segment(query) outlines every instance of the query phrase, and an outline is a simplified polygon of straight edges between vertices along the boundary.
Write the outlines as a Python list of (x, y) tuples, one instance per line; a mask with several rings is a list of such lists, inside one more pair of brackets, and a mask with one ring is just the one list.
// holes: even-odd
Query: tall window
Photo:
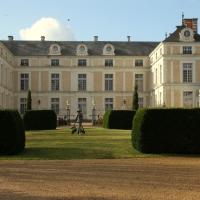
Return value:
[(138, 87), (138, 91), (143, 91), (143, 74), (135, 74), (135, 85), (139, 86)]
[(135, 67), (142, 67), (143, 65), (143, 60), (141, 59), (137, 59), (139, 60), (135, 60)]
[(20, 82), (20, 86), (21, 90), (25, 91), (29, 89), (29, 74), (25, 73), (23, 73), (22, 75), (21, 73)]
[(27, 105), (27, 99), (25, 98), (20, 98), (20, 113), (23, 114), (25, 113)]
[(78, 59), (78, 66), (87, 66), (87, 60), (85, 59)]
[(105, 111), (109, 110), (113, 110), (113, 98), (105, 98)]
[(87, 110), (87, 106), (86, 102), (87, 102), (86, 98), (78, 98), (78, 109), (82, 111), (83, 115), (83, 118), (86, 118)]
[(192, 47), (190, 46), (183, 46), (183, 54), (192, 54)]
[(56, 74), (51, 74), (51, 90), (54, 91), (58, 91), (59, 89), (59, 74), (55, 73)]
[(183, 66), (183, 81), (184, 83), (188, 83), (192, 82), (192, 63), (184, 63)]
[(87, 77), (86, 74), (78, 74), (78, 90), (81, 91), (86, 91), (87, 87), (87, 79), (86, 81)]
[(51, 66), (59, 66), (59, 59), (52, 59), (51, 62)]
[(105, 91), (112, 91), (113, 89), (113, 74), (105, 74)]
[(144, 100), (143, 97), (139, 97), (138, 100), (139, 108), (143, 108), (144, 104)]
[(113, 65), (113, 59), (105, 59), (105, 67), (112, 67)]
[(55, 111), (56, 114), (59, 114), (59, 98), (51, 98), (51, 108), (54, 112)]
[(183, 94), (183, 106), (186, 107), (192, 107), (193, 105), (193, 92), (191, 91), (184, 91)]
[(29, 66), (29, 60), (27, 59), (21, 59), (21, 66)]

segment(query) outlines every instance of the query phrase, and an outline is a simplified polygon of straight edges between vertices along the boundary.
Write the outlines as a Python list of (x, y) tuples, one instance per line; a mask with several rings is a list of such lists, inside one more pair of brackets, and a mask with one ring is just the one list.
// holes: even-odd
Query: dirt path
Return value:
[(127, 200), (155, 200), (159, 199), (168, 200), (188, 200), (192, 199), (196, 200), (200, 199), (200, 158), (174, 158), (141, 158), (114, 160), (80, 160), (58, 161), (0, 161), (0, 199), (5, 200), (47, 200), (45, 199), (54, 200)]

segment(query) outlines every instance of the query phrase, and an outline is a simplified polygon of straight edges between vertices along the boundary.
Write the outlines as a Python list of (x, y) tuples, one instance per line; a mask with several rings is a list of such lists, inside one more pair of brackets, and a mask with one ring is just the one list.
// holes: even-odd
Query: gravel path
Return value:
[(111, 160), (75, 160), (39, 161), (35, 160), (31, 161), (0, 161), (0, 199), (5, 200), (61, 200), (144, 200), (155, 200), (159, 199), (168, 200), (188, 200), (192, 199), (196, 200), (200, 199), (200, 158), (168, 157), (162, 158), (142, 158)]

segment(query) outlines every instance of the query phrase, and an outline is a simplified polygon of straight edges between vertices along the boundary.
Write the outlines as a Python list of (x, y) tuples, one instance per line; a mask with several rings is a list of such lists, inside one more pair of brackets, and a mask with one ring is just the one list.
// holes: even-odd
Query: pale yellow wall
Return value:
[(181, 107), (181, 94), (180, 90), (174, 90), (174, 107)]
[(48, 109), (49, 108), (48, 105), (48, 97), (46, 96), (41, 96), (37, 98), (41, 100), (40, 101), (39, 109)]
[(167, 83), (170, 83), (171, 81), (171, 61), (166, 61), (166, 67), (165, 65), (167, 73), (165, 74)]
[(42, 71), (41, 74), (41, 90), (44, 91), (48, 91), (49, 79), (48, 75), (48, 71)]
[(115, 108), (113, 108), (117, 110), (121, 109), (123, 101), (123, 97), (121, 96), (116, 96), (115, 99)]
[(127, 98), (126, 96), (126, 103), (127, 109), (132, 109), (132, 96), (128, 96)]
[(70, 91), (71, 85), (71, 72), (62, 71), (61, 73), (62, 77), (61, 76), (62, 80), (61, 83), (63, 84), (62, 87), (64, 92), (65, 91)]
[(180, 47), (178, 46), (173, 46), (172, 49), (172, 54), (180, 54)]
[[(104, 100), (102, 96), (96, 96), (95, 95), (94, 100), (96, 107), (97, 110), (103, 112), (104, 102)], [(104, 113), (99, 113), (102, 114)], [(99, 114), (98, 112), (97, 114)]]
[(173, 61), (173, 73), (174, 83), (180, 83), (181, 82), (180, 77), (180, 61)]
[(116, 91), (122, 91), (123, 89), (123, 72), (116, 72), (115, 74), (115, 78), (116, 82), (115, 80), (116, 88), (115, 86)]
[(133, 74), (129, 72), (125, 72), (125, 90), (128, 91), (133, 91)]
[(196, 82), (198, 82), (199, 84), (200, 80), (200, 61), (196, 61)]
[(37, 92), (38, 91), (39, 79), (39, 72), (34, 72), (36, 71), (32, 72), (31, 73), (31, 91), (33, 92)]
[(94, 72), (94, 77), (93, 75), (94, 79), (93, 81), (94, 83), (94, 91), (102, 91), (102, 72)]
[(196, 46), (196, 51), (195, 49), (196, 54), (200, 54), (200, 46)]
[(123, 65), (123, 59), (121, 58), (122, 59), (119, 58), (117, 59), (115, 59), (115, 66), (118, 67), (122, 67)]
[(171, 103), (171, 89), (166, 89), (166, 98), (165, 103), (166, 107), (168, 107), (172, 106)]

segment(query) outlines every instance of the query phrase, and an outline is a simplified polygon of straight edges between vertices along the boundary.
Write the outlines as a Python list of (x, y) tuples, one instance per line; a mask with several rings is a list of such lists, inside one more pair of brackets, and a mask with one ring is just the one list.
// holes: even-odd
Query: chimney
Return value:
[(94, 36), (94, 41), (97, 42), (98, 40), (98, 36)]
[(190, 28), (196, 33), (198, 33), (198, 19), (196, 18), (193, 18), (189, 19), (183, 19), (183, 25), (187, 26), (186, 27)]
[(8, 36), (8, 40), (11, 41), (15, 40), (14, 39), (14, 37), (12, 36)]
[(45, 41), (45, 36), (41, 36), (41, 41)]
[(131, 36), (127, 36), (128, 43), (129, 42), (131, 41)]

